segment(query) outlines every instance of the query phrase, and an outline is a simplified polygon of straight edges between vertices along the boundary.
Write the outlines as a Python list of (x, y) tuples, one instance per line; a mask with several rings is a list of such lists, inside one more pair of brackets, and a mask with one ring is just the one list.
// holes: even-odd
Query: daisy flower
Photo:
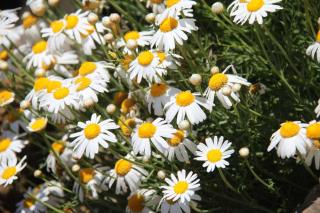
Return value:
[(15, 93), (11, 92), (7, 90), (0, 90), (0, 107), (4, 107), (4, 106), (9, 104), (13, 102), (15, 98)]
[(29, 69), (33, 66), (34, 67), (40, 67), (44, 65), (49, 65), (56, 60), (50, 52), (47, 41), (43, 40), (39, 40), (41, 41), (37, 41), (32, 47), (32, 51), (28, 54), (27, 54), (23, 60), (25, 62), (27, 62), (27, 69)]
[[(27, 193), (26, 191), (23, 195), (24, 198), (21, 201), (16, 204), (17, 210), (16, 208), (16, 213), (29, 213), (34, 212), (36, 213), (45, 212), (47, 211), (47, 207), (42, 203), (49, 201), (47, 200), (49, 199), (47, 195), (43, 190), (43, 186), (39, 185), (33, 188), (28, 188)], [(32, 195), (33, 197), (29, 196)]]
[(91, 78), (97, 78), (102, 79), (107, 82), (109, 82), (110, 76), (108, 72), (108, 68), (113, 68), (113, 65), (107, 63), (102, 61), (100, 62), (96, 62), (86, 61), (82, 63), (79, 69), (79, 75), (81, 76), (85, 76)]
[(89, 11), (87, 11), (83, 13), (81, 12), (83, 11), (79, 10), (75, 13), (72, 13), (65, 16), (64, 18), (66, 22), (66, 26), (65, 26), (64, 30), (69, 37), (74, 40), (81, 45), (82, 39), (81, 35), (86, 35), (87, 33), (91, 28), (91, 27), (87, 20), (87, 17), (89, 13)]
[(130, 75), (130, 79), (132, 80), (136, 78), (137, 78), (137, 83), (140, 83), (143, 77), (146, 81), (152, 82), (157, 82), (157, 83), (161, 81), (160, 77), (166, 74), (166, 70), (159, 67), (158, 66), (160, 62), (160, 60), (152, 51), (148, 50), (140, 53), (139, 54), (130, 64), (129, 70), (128, 71)]
[(315, 163), (316, 169), (318, 169), (319, 171), (320, 165), (320, 122), (313, 121), (307, 126), (306, 130), (306, 134), (307, 138), (312, 144), (311, 148), (308, 151), (305, 160), (306, 164), (310, 166), (312, 163), (313, 158)]
[(128, 198), (127, 197), (128, 202), (127, 204), (126, 213), (150, 213), (151, 211), (150, 206), (155, 206), (158, 202), (158, 196), (154, 195), (156, 194), (156, 191), (154, 190), (144, 189), (140, 189), (130, 194)]
[(10, 184), (15, 180), (18, 179), (17, 174), (26, 167), (27, 164), (25, 163), (26, 157), (25, 155), (19, 162), (18, 164), (17, 159), (18, 158), (12, 158), (7, 161), (1, 161), (0, 170), (0, 185), (2, 185), (5, 187)]
[(109, 130), (118, 129), (120, 126), (116, 125), (112, 119), (107, 119), (100, 122), (101, 116), (94, 113), (91, 117), (91, 120), (84, 122), (78, 122), (78, 126), (82, 129), (80, 132), (74, 133), (69, 136), (72, 138), (76, 138), (72, 141), (71, 146), (75, 146), (73, 150), (77, 158), (81, 158), (83, 154), (89, 158), (93, 159), (95, 155), (99, 152), (99, 145), (103, 146), (104, 148), (108, 148), (109, 146), (108, 142), (113, 142), (113, 143), (117, 142), (116, 136)]
[(190, 205), (192, 203), (196, 204), (196, 201), (200, 201), (201, 199), (201, 197), (199, 195), (195, 194), (190, 197), (190, 202), (186, 201), (185, 202), (168, 200), (164, 199), (162, 199), (161, 204), (161, 213), (175, 213), (179, 212), (181, 213), (186, 212), (184, 213), (189, 213), (191, 212)]
[(148, 8), (152, 8), (152, 12), (156, 14), (158, 14), (162, 13), (165, 9), (165, 7), (164, 0), (148, 0), (146, 6)]
[(29, 124), (28, 123), (27, 129), (31, 132), (39, 132), (46, 128), (48, 119), (44, 117), (40, 117), (38, 118), (33, 118)]
[(63, 19), (59, 19), (61, 20), (55, 20), (50, 23), (50, 26), (41, 30), (42, 36), (44, 38), (48, 38), (48, 43), (50, 48), (53, 49), (59, 49), (59, 47), (62, 47), (67, 38), (65, 34), (63, 34), (63, 30), (64, 30), (66, 25), (66, 21)]
[(148, 104), (148, 109), (151, 114), (151, 108), (153, 108), (154, 114), (158, 116), (160, 116), (164, 114), (163, 109), (166, 103), (168, 103), (171, 97), (172, 96), (179, 92), (179, 90), (173, 87), (170, 87), (170, 86), (163, 83), (156, 83), (152, 85), (151, 85), (150, 89), (147, 92), (146, 96), (146, 100)]
[(320, 30), (319, 30), (316, 37), (316, 41), (311, 45), (307, 48), (306, 53), (306, 54), (314, 59), (317, 59), (318, 63), (320, 63)]
[(5, 131), (0, 137), (0, 161), (8, 161), (11, 159), (16, 158), (16, 153), (20, 153), (25, 146), (27, 142), (27, 141), (18, 139), (20, 136), (19, 135), (9, 131)]
[(176, 157), (179, 161), (184, 162), (189, 162), (189, 159), (187, 149), (194, 154), (196, 150), (196, 144), (187, 138), (186, 137), (186, 132), (182, 130), (177, 130), (177, 131), (172, 138), (168, 139), (167, 142), (169, 146), (169, 148), (165, 151), (164, 155), (171, 161)]
[(164, 199), (168, 200), (172, 200), (173, 202), (177, 201), (181, 201), (183, 203), (186, 201), (190, 202), (191, 198), (200, 188), (199, 180), (197, 174), (190, 172), (186, 175), (186, 170), (182, 170), (177, 172), (177, 177), (173, 174), (171, 174), (171, 179), (167, 178), (166, 177), (165, 181), (168, 185), (159, 187), (163, 189)]
[(318, 118), (320, 115), (320, 98), (318, 101), (318, 104), (316, 108), (315, 107), (315, 112), (317, 115)]
[(165, 115), (167, 122), (171, 123), (171, 122), (177, 114), (177, 118), (176, 123), (178, 124), (185, 119), (186, 115), (191, 124), (197, 124), (205, 120), (206, 119), (206, 115), (203, 111), (200, 106), (204, 107), (205, 108), (211, 112), (213, 105), (211, 102), (206, 99), (202, 97), (200, 97), (200, 93), (192, 93), (189, 91), (181, 91), (176, 94), (176, 95), (171, 97), (170, 101), (166, 104), (164, 108), (166, 112)]
[(150, 42), (151, 43), (151, 47), (155, 47), (154, 46), (158, 49), (163, 49), (166, 53), (167, 51), (175, 49), (176, 45), (176, 43), (180, 45), (183, 45), (183, 41), (186, 41), (188, 38), (187, 33), (191, 34), (191, 31), (198, 30), (198, 26), (197, 28), (195, 24), (195, 19), (184, 18), (180, 19), (176, 16), (169, 16), (159, 21), (159, 29), (153, 36)]
[(82, 186), (80, 186), (82, 185), (90, 192), (90, 196), (94, 199), (98, 199), (98, 193), (102, 188), (102, 190), (106, 190), (102, 183), (106, 176), (103, 175), (106, 169), (105, 167), (100, 167), (102, 168), (83, 168), (79, 170), (79, 180), (81, 183), (81, 185), (78, 182), (75, 182), (73, 188), (73, 192), (76, 193), (81, 203), (82, 201), (83, 203), (85, 196), (85, 192)]
[(278, 10), (282, 9), (282, 7), (276, 4), (278, 3), (282, 1), (283, 0), (234, 0), (236, 1), (232, 2), (228, 9), (231, 9), (230, 17), (234, 17), (233, 21), (238, 24), (243, 24), (248, 21), (250, 25), (257, 21), (260, 24), (264, 23), (263, 22), (263, 18), (267, 16), (268, 13), (276, 12)]
[(197, 4), (196, 1), (188, 0), (166, 0), (165, 3), (166, 8), (164, 12), (161, 15), (160, 13), (160, 17), (164, 17), (178, 15), (178, 16), (182, 15), (185, 17), (193, 17), (192, 11), (193, 13), (192, 7)]
[(206, 144), (202, 143), (201, 143), (197, 146), (198, 152), (197, 150), (195, 155), (199, 157), (194, 158), (199, 161), (204, 161), (203, 167), (207, 167), (207, 172), (213, 172), (216, 167), (219, 168), (224, 168), (230, 164), (225, 160), (228, 158), (234, 153), (234, 149), (229, 149), (232, 143), (227, 141), (224, 141), (224, 137), (222, 136), (220, 137), (214, 136), (214, 138), (206, 138), (205, 140)]
[(127, 192), (129, 187), (130, 191), (132, 192), (138, 189), (142, 180), (148, 175), (148, 172), (144, 169), (132, 163), (133, 159), (129, 156), (128, 155), (125, 159), (121, 159), (116, 162), (114, 168), (109, 171), (106, 179), (106, 183), (108, 183), (108, 187), (111, 188), (114, 183), (116, 182), (116, 194), (123, 194)]
[(135, 155), (139, 154), (144, 155), (148, 158), (150, 158), (151, 154), (151, 142), (162, 154), (169, 147), (167, 141), (166, 143), (165, 138), (171, 138), (175, 135), (173, 135), (176, 131), (177, 130), (173, 129), (172, 125), (166, 123), (166, 121), (161, 118), (157, 118), (152, 122), (145, 122), (137, 126), (134, 130), (132, 135), (132, 139), (133, 151)]
[(33, 108), (36, 109), (38, 108), (39, 99), (42, 93), (43, 94), (45, 92), (47, 87), (50, 80), (48, 78), (44, 77), (40, 77), (34, 80), (33, 88), (27, 95), (25, 99), (26, 101), (30, 102)]
[(9, 47), (11, 42), (9, 41), (7, 37), (10, 37), (11, 34), (14, 34), (13, 29), (15, 26), (15, 24), (19, 19), (15, 12), (17, 9), (13, 10), (4, 10), (0, 12), (0, 45), (5, 45), (3, 46)]
[(105, 28), (101, 22), (99, 22), (94, 25), (96, 26), (90, 25), (89, 31), (88, 29), (86, 34), (82, 34), (82, 47), (85, 55), (92, 55), (92, 50), (93, 50), (97, 48), (96, 43), (100, 45), (100, 46), (106, 44), (106, 42), (102, 35), (107, 28)]
[(218, 99), (225, 108), (229, 110), (232, 105), (232, 103), (230, 99), (232, 99), (237, 102), (240, 102), (240, 100), (238, 92), (241, 85), (250, 86), (251, 84), (245, 79), (241, 77), (231, 74), (226, 74), (226, 73), (230, 67), (233, 68), (233, 67), (234, 66), (230, 65), (221, 73), (217, 73), (213, 74), (208, 83), (208, 86), (204, 94), (208, 99), (210, 102), (214, 103), (214, 99), (216, 95)]
[(162, 68), (163, 69), (177, 69), (177, 64), (178, 66), (182, 65), (176, 60), (178, 59), (182, 59), (182, 57), (180, 55), (174, 54), (170, 52), (165, 53), (167, 52), (159, 51), (155, 51), (156, 56), (159, 58), (159, 62), (158, 67)]
[(304, 156), (307, 152), (307, 148), (311, 147), (311, 143), (308, 139), (307, 141), (306, 133), (306, 129), (305, 129), (307, 125), (297, 121), (291, 122), (293, 121), (288, 121), (286, 122), (281, 124), (281, 125), (280, 129), (275, 132), (271, 137), (271, 142), (267, 150), (268, 152), (275, 148), (277, 145), (277, 154), (282, 158), (288, 158), (293, 157), (296, 153), (297, 151)]
[(127, 47), (127, 43), (129, 40), (133, 40), (136, 41), (137, 45), (141, 47), (143, 47), (147, 45), (149, 45), (149, 43), (154, 33), (154, 31), (144, 31), (140, 32), (136, 31), (129, 31), (124, 34), (123, 38), (122, 38), (117, 42), (117, 46), (120, 48), (124, 47), (123, 52), (126, 54), (132, 55), (134, 53)]

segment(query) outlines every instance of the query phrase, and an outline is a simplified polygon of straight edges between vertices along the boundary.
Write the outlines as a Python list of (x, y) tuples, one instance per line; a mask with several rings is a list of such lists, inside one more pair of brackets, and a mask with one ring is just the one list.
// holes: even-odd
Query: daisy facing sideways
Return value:
[(196, 174), (192, 172), (187, 173), (186, 175), (186, 170), (182, 170), (177, 172), (177, 177), (173, 174), (171, 174), (171, 179), (167, 178), (166, 177), (165, 181), (168, 185), (159, 187), (164, 190), (162, 191), (164, 195), (163, 199), (169, 200), (175, 202), (177, 201), (183, 203), (186, 201), (190, 202), (191, 198), (195, 193), (196, 191), (200, 190), (200, 180)]
[(140, 189), (136, 191), (131, 193), (127, 199), (128, 201), (126, 211), (126, 213), (148, 213), (152, 212), (150, 208), (148, 207), (153, 207), (157, 205), (159, 201), (159, 196), (156, 195), (156, 191), (155, 190), (145, 189)]
[(230, 74), (226, 74), (227, 71), (231, 68), (235, 71), (233, 67), (233, 65), (229, 65), (222, 73), (214, 73), (210, 79), (208, 83), (208, 86), (204, 93), (204, 94), (208, 99), (210, 102), (214, 103), (214, 101), (215, 95), (221, 103), (226, 109), (231, 109), (229, 108), (233, 105), (230, 99), (232, 99), (237, 102), (240, 102), (239, 95), (238, 93), (241, 88), (241, 85), (250, 86), (251, 84), (245, 79), (236, 75)]
[(132, 40), (136, 42), (138, 46), (143, 47), (149, 44), (153, 34), (154, 34), (154, 31), (144, 31), (140, 32), (136, 31), (129, 31), (124, 34), (123, 38), (122, 38), (117, 42), (117, 46), (121, 48), (125, 48), (123, 50), (125, 54), (129, 54), (130, 55), (134, 53), (127, 47), (128, 40)]
[(206, 119), (206, 115), (203, 111), (200, 106), (204, 107), (206, 109), (210, 112), (211, 112), (213, 105), (212, 103), (205, 98), (201, 97), (199, 93), (192, 93), (189, 91), (181, 91), (176, 94), (176, 95), (171, 97), (170, 101), (166, 104), (164, 108), (166, 112), (165, 111), (165, 115), (167, 122), (171, 123), (172, 121), (175, 117), (177, 115), (176, 123), (179, 124), (187, 117), (191, 124), (197, 124), (205, 120)]
[(306, 53), (306, 54), (314, 59), (316, 59), (319, 64), (320, 62), (320, 30), (319, 30), (316, 37), (316, 41), (307, 48)]
[(5, 187), (10, 184), (12, 184), (17, 178), (18, 180), (17, 174), (26, 167), (27, 164), (25, 163), (26, 157), (25, 155), (19, 162), (18, 164), (17, 159), (18, 158), (13, 158), (7, 161), (1, 161), (0, 170), (0, 185), (2, 185)]
[(116, 194), (123, 194), (127, 192), (128, 192), (128, 186), (131, 192), (133, 192), (138, 189), (142, 180), (148, 175), (148, 172), (144, 169), (134, 164), (133, 161), (134, 159), (128, 155), (127, 154), (126, 158), (118, 160), (115, 164), (114, 168), (109, 171), (106, 179), (106, 183), (107, 183), (109, 188), (111, 188), (114, 183), (116, 182)]
[(178, 16), (182, 15), (185, 17), (193, 17), (193, 11), (192, 7), (197, 4), (196, 1), (188, 0), (166, 0), (165, 3), (166, 9), (160, 15), (160, 17), (164, 17), (178, 15)]
[(7, 90), (0, 90), (0, 107), (2, 107), (9, 104), (13, 102), (15, 98), (15, 93), (11, 92)]
[(135, 155), (140, 154), (145, 156), (150, 159), (151, 153), (151, 144), (156, 147), (156, 148), (159, 152), (164, 153), (167, 148), (169, 147), (167, 141), (166, 143), (165, 139), (171, 138), (175, 135), (173, 135), (176, 131), (172, 126), (172, 125), (166, 123), (166, 121), (161, 118), (157, 118), (152, 122), (145, 122), (139, 125), (137, 125), (132, 134), (132, 141), (133, 151)]
[(16, 153), (20, 153), (25, 146), (27, 142), (27, 141), (19, 139), (21, 137), (17, 134), (9, 131), (4, 131), (0, 137), (0, 162), (3, 161), (8, 161), (11, 159), (16, 158)]
[(100, 122), (101, 116), (94, 113), (91, 117), (91, 120), (84, 122), (78, 122), (78, 127), (82, 129), (80, 132), (74, 133), (70, 135), (71, 138), (75, 138), (70, 145), (74, 147), (73, 150), (77, 158), (81, 158), (83, 154), (87, 157), (93, 159), (95, 155), (99, 152), (99, 145), (103, 146), (104, 148), (108, 148), (109, 146), (108, 142), (116, 142), (117, 140), (116, 136), (110, 130), (118, 129), (120, 126), (116, 125), (112, 119), (107, 119)]
[(320, 166), (320, 122), (312, 121), (306, 128), (306, 132), (307, 140), (309, 140), (312, 144), (311, 148), (309, 149), (305, 158), (305, 161), (308, 166), (311, 166), (313, 159), (314, 159), (316, 169), (319, 170)]
[(278, 3), (282, 1), (283, 0), (234, 0), (228, 8), (229, 9), (231, 10), (230, 15), (232, 17), (234, 17), (233, 21), (238, 24), (242, 24), (242, 25), (248, 21), (250, 25), (251, 24), (255, 23), (253, 22), (257, 22), (260, 24), (264, 23), (263, 22), (263, 18), (267, 17), (268, 13), (272, 13), (277, 11), (278, 10), (282, 9), (282, 7), (276, 4)]
[(271, 137), (271, 142), (267, 150), (268, 152), (277, 147), (277, 154), (282, 158), (289, 158), (294, 156), (297, 152), (304, 156), (307, 152), (307, 149), (311, 147), (312, 143), (308, 139), (307, 141), (306, 132), (306, 128), (307, 124), (304, 124), (298, 121), (288, 121), (286, 122), (281, 124), (281, 125), (280, 129), (275, 132)]
[(207, 172), (213, 172), (215, 168), (224, 168), (230, 164), (224, 159), (230, 158), (229, 157), (234, 153), (234, 149), (230, 149), (231, 143), (232, 142), (225, 141), (223, 136), (220, 137), (214, 136), (214, 138), (206, 138), (205, 141), (207, 143), (201, 143), (197, 146), (198, 150), (197, 152), (196, 150), (196, 156), (195, 160), (202, 161), (204, 161), (203, 166), (203, 167), (207, 167)]

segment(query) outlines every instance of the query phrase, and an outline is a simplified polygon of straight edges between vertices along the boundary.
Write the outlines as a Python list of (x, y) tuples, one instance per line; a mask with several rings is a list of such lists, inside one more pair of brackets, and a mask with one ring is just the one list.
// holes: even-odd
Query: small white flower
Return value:
[(306, 54), (314, 59), (316, 59), (319, 64), (320, 62), (320, 30), (319, 30), (316, 37), (316, 41), (307, 48), (306, 53)]
[(6, 186), (13, 183), (17, 178), (18, 180), (17, 174), (26, 167), (27, 164), (25, 163), (26, 157), (25, 155), (19, 162), (18, 164), (17, 159), (18, 158), (14, 158), (7, 160), (9, 161), (1, 161), (0, 170), (0, 185)]
[(0, 107), (2, 107), (9, 104), (13, 102), (15, 98), (15, 93), (11, 92), (7, 90), (0, 90)]
[(4, 131), (6, 132), (3, 132), (0, 138), (0, 161), (4, 161), (2, 162), (8, 161), (11, 159), (16, 158), (16, 153), (20, 153), (25, 146), (25, 145), (27, 141), (19, 139), (20, 136), (18, 134), (8, 131)]

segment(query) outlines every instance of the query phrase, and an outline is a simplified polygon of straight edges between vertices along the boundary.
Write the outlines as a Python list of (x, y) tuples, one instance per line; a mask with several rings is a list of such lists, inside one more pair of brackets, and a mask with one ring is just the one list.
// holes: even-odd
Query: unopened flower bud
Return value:
[(45, 75), (46, 71), (43, 69), (37, 69), (34, 74), (35, 74), (36, 77), (43, 77)]
[(210, 71), (212, 75), (213, 74), (219, 73), (220, 69), (219, 71), (219, 67), (215, 66), (213, 66)]
[(237, 92), (239, 92), (241, 88), (241, 84), (236, 83), (236, 85), (235, 83), (232, 87), (232, 91)]
[(20, 108), (25, 109), (29, 108), (30, 106), (30, 102), (26, 100), (24, 100), (20, 102)]
[(38, 170), (35, 170), (33, 175), (35, 176), (33, 177), (40, 177), (42, 175), (42, 171), (37, 169)]
[(35, 14), (35, 15), (40, 17), (44, 15), (46, 11), (46, 7), (43, 2), (39, 1), (41, 2), (35, 2), (30, 4), (30, 8), (33, 14)]
[(192, 74), (190, 78), (189, 79), (190, 83), (195, 86), (197, 86), (201, 84), (202, 80), (202, 78), (200, 74)]
[(72, 169), (73, 172), (78, 172), (80, 170), (80, 166), (78, 164), (74, 164), (71, 169)]
[(190, 122), (188, 120), (185, 120), (181, 121), (178, 125), (179, 129), (184, 130), (188, 130), (190, 127)]
[(90, 98), (86, 99), (84, 101), (84, 105), (87, 109), (88, 108), (94, 105), (94, 101)]
[(102, 24), (106, 27), (108, 28), (111, 27), (112, 23), (109, 17), (107, 16), (106, 16), (102, 18)]
[(113, 114), (116, 110), (116, 106), (113, 104), (109, 104), (106, 108), (107, 113), (109, 114)]
[(161, 180), (164, 180), (166, 178), (166, 174), (164, 170), (159, 170), (157, 174), (157, 178)]
[(226, 86), (222, 88), (222, 94), (226, 96), (227, 96), (231, 95), (232, 91), (232, 89), (228, 86)]
[(110, 43), (114, 41), (114, 37), (112, 33), (107, 33), (109, 34), (104, 35), (104, 38), (107, 43)]
[(127, 47), (132, 50), (136, 49), (137, 48), (137, 44), (136, 40), (130, 39), (127, 41)]
[(143, 156), (142, 160), (145, 164), (146, 163), (148, 162), (150, 158), (147, 156)]
[(220, 2), (214, 2), (216, 3), (212, 4), (211, 9), (214, 14), (219, 14), (223, 12), (224, 10), (224, 5)]
[(48, 4), (51, 6), (57, 6), (59, 4), (60, 0), (48, 0)]
[(145, 18), (146, 21), (151, 24), (154, 23), (156, 15), (154, 13), (150, 13), (146, 15)]
[(4, 71), (8, 70), (9, 66), (7, 62), (2, 60), (0, 60), (0, 70)]
[(242, 147), (239, 151), (239, 155), (243, 158), (247, 158), (248, 157), (250, 152), (249, 150), (250, 149), (246, 147)]
[(317, 21), (317, 22), (320, 27), (320, 16)]
[(121, 19), (120, 15), (117, 13), (114, 13), (110, 14), (110, 20), (115, 23), (119, 23)]
[(98, 22), (99, 18), (97, 15), (98, 14), (92, 13), (89, 14), (87, 19), (90, 24), (94, 25)]

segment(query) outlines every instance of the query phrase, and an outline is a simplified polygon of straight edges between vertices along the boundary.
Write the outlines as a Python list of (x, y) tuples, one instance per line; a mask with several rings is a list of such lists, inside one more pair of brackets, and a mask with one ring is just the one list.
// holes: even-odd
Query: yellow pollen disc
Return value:
[(35, 203), (35, 200), (31, 198), (26, 198), (23, 203), (24, 208), (30, 209)]
[(95, 171), (93, 169), (89, 168), (83, 168), (85, 169), (80, 169), (79, 171), (79, 175), (81, 182), (85, 184), (89, 182), (89, 181), (93, 179)]
[(167, 142), (170, 146), (174, 146), (174, 147), (179, 145), (184, 139), (184, 132), (181, 130), (177, 130), (177, 131), (172, 138), (170, 138)]
[(15, 94), (6, 90), (2, 90), (1, 92), (0, 90), (0, 105), (8, 101), (12, 98), (13, 98), (14, 95)]
[(320, 149), (320, 141), (319, 140), (315, 140), (314, 139), (313, 144), (316, 148)]
[(67, 30), (72, 29), (78, 24), (79, 20), (79, 18), (75, 15), (70, 15), (65, 18), (65, 19), (67, 23), (66, 22), (66, 27), (65, 27)]
[(318, 122), (319, 123), (315, 123), (308, 126), (307, 129), (306, 134), (308, 138), (313, 139), (320, 139), (320, 123)]
[(213, 149), (211, 150), (207, 153), (207, 157), (208, 161), (213, 162), (211, 163), (215, 163), (221, 160), (223, 155), (221, 151), (218, 149)]
[(177, 194), (181, 194), (185, 193), (188, 189), (189, 184), (187, 183), (189, 182), (184, 181), (181, 181), (177, 182), (174, 186), (174, 192)]
[(1, 52), (0, 50), (0, 59), (6, 61), (9, 57), (9, 55), (7, 51), (6, 50), (2, 50)]
[(57, 33), (61, 31), (62, 30), (64, 26), (64, 22), (60, 20), (56, 20), (52, 22), (51, 21), (50, 28), (52, 29), (53, 33)]
[(129, 112), (131, 109), (135, 104), (136, 103), (135, 100), (128, 98), (126, 98), (126, 99), (122, 101), (121, 106), (121, 111), (124, 113), (129, 113)]
[(13, 167), (9, 167), (5, 169), (4, 170), (2, 174), (2, 178), (7, 180), (16, 174), (16, 168), (14, 165)]
[(167, 90), (167, 86), (166, 84), (158, 83), (159, 84), (154, 84), (152, 85), (150, 90), (151, 96), (156, 97), (162, 96)]
[(248, 11), (253, 12), (257, 11), (261, 8), (262, 8), (264, 4), (264, 0), (251, 0), (247, 5), (247, 9)]
[(81, 77), (77, 79), (76, 80), (75, 82), (77, 86), (78, 84), (77, 91), (81, 91), (89, 87), (91, 83), (91, 80), (89, 78), (85, 77)]
[(97, 67), (95, 63), (86, 61), (87, 62), (83, 62), (80, 67), (79, 70), (79, 74), (83, 76), (93, 73), (96, 69)]
[(300, 126), (297, 124), (293, 122), (286, 122), (281, 126), (280, 131), (280, 135), (284, 138), (289, 138), (294, 136), (298, 134), (300, 130)]
[(45, 128), (47, 124), (47, 119), (42, 117), (43, 118), (39, 118), (35, 120), (31, 123), (30, 127), (33, 131), (37, 131), (41, 130)]
[(144, 207), (144, 196), (140, 194), (135, 194), (131, 196), (128, 200), (128, 207), (133, 213), (137, 213), (142, 211)]
[(138, 129), (138, 134), (140, 138), (149, 138), (153, 137), (153, 136), (155, 133), (157, 129), (157, 127), (153, 124), (149, 122), (147, 122), (142, 124), (141, 124)]
[(47, 42), (43, 40), (40, 41), (33, 45), (32, 50), (34, 54), (39, 54), (45, 51), (47, 47)]
[(319, 42), (320, 42), (320, 30), (319, 30), (316, 37), (316, 41)]
[(33, 87), (35, 91), (39, 91), (45, 89), (47, 86), (49, 82), (49, 80), (48, 79), (44, 77), (39, 77), (41, 78), (37, 78), (34, 83), (34, 87)]
[(211, 77), (209, 81), (209, 85), (208, 85), (211, 90), (217, 91), (223, 87), (228, 81), (228, 79), (227, 75), (226, 75), (222, 73), (219, 73), (215, 74)]
[(124, 121), (120, 119), (118, 123), (121, 129), (121, 130), (125, 136), (130, 136), (132, 132), (132, 129), (135, 127), (136, 123), (134, 119), (130, 118)]
[(143, 66), (148, 66), (150, 63), (151, 65), (152, 59), (153, 61), (154, 55), (149, 51), (145, 51), (141, 52), (138, 56), (138, 63)]
[(127, 40), (133, 39), (131, 40), (136, 40), (140, 38), (140, 36), (139, 32), (135, 31), (131, 31), (127, 32), (124, 36), (124, 40), (127, 42), (129, 41)]
[(63, 99), (69, 95), (69, 89), (65, 87), (61, 87), (61, 88), (56, 89), (54, 93), (53, 94), (54, 98), (58, 100), (59, 100)]
[(101, 129), (99, 125), (94, 123), (87, 125), (84, 130), (85, 137), (88, 139), (93, 139), (97, 137), (100, 133)]
[(27, 17), (23, 19), (23, 23), (22, 24), (24, 28), (24, 29), (28, 29), (29, 28), (35, 24), (37, 23), (38, 19), (36, 16), (30, 15), (28, 16)]
[(3, 138), (5, 139), (0, 139), (0, 153), (6, 151), (8, 147), (9, 147), (12, 142), (9, 138)]
[(187, 106), (193, 103), (195, 99), (195, 96), (189, 91), (181, 91), (183, 92), (179, 92), (176, 96), (176, 104), (183, 107), (186, 106)]
[(115, 93), (114, 97), (113, 98), (114, 101), (117, 106), (120, 106), (124, 100), (128, 97), (128, 94), (125, 92), (120, 91), (120, 92)]
[(178, 25), (178, 21), (175, 19), (171, 17), (164, 19), (160, 25), (160, 30), (163, 32), (169, 32), (175, 29)]
[(160, 65), (166, 58), (166, 54), (163, 52), (159, 52), (161, 51), (157, 52), (157, 55), (160, 61)]
[(46, 87), (48, 93), (50, 93), (55, 90), (59, 88), (61, 88), (62, 84), (60, 81), (50, 80), (49, 81)]
[(154, 4), (159, 4), (163, 3), (164, 0), (151, 0), (151, 3)]
[(176, 4), (180, 2), (180, 0), (167, 0), (166, 3), (166, 7), (169, 8)]
[(121, 60), (121, 64), (124, 69), (126, 70), (130, 69), (129, 68), (130, 63), (134, 60), (134, 57), (131, 55), (125, 55), (123, 59)]
[(116, 172), (119, 176), (125, 176), (131, 169), (133, 165), (132, 164), (132, 163), (126, 160), (122, 159), (121, 159), (117, 161), (114, 168)]
[(54, 142), (51, 146), (54, 151), (59, 154), (61, 154), (64, 150), (65, 147), (64, 144), (60, 141), (56, 142)]
[(95, 29), (94, 26), (90, 25), (88, 29), (86, 29), (86, 33), (85, 34), (81, 33), (81, 36), (84, 38), (86, 38), (93, 33), (94, 33)]

